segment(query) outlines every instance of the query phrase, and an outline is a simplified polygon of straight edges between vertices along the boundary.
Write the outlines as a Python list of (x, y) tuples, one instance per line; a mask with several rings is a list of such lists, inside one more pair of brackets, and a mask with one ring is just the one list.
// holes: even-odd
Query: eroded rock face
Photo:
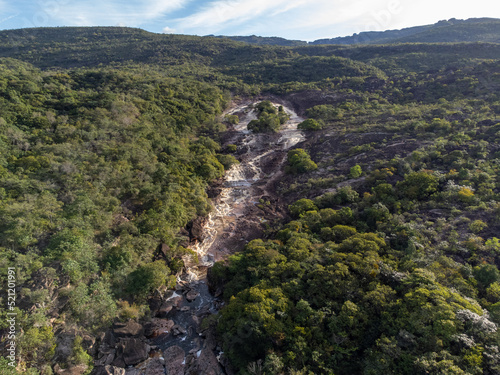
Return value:
[(165, 361), (165, 367), (168, 375), (184, 375), (185, 365), (185, 353), (183, 349), (178, 346), (173, 346), (166, 349), (163, 354)]

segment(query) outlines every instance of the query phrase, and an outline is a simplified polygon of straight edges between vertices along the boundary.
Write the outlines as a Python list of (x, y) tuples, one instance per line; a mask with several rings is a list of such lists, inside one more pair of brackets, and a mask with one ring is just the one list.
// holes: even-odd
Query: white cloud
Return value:
[(162, 29), (162, 33), (169, 34), (175, 33), (175, 29), (171, 28), (167, 26)]
[(92, 0), (85, 2), (71, 0), (51, 15), (67, 25), (112, 25), (121, 24), (129, 26), (138, 26), (146, 22), (159, 18), (172, 11), (179, 9), (185, 5), (189, 0), (141, 0), (126, 3), (120, 0), (103, 1), (101, 0)]
[(305, 0), (276, 0), (271, 2), (268, 0), (230, 0), (228, 1), (220, 0), (211, 3), (202, 10), (184, 18), (176, 20), (182, 29), (190, 30), (195, 29), (203, 29), (209, 32), (213, 32), (229, 25), (227, 24), (236, 25), (242, 24), (252, 19), (285, 12), (289, 10), (306, 4)]

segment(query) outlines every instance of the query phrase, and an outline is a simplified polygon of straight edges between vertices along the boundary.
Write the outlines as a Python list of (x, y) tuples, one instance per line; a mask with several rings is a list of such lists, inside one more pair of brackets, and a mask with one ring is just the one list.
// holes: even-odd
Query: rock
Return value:
[(198, 293), (197, 291), (193, 289), (189, 291), (188, 291), (186, 295), (186, 297), (187, 301), (191, 302), (195, 300), (199, 295), (199, 291)]
[(212, 350), (205, 348), (197, 352), (194, 356), (194, 360), (191, 365), (188, 369), (187, 373), (199, 374), (210, 375), (223, 375), (224, 372)]
[(112, 332), (111, 330), (107, 330), (104, 336), (103, 343), (104, 343), (110, 347), (114, 347), (116, 344), (116, 338)]
[(172, 328), (172, 334), (175, 336), (177, 336), (181, 334), (186, 334), (186, 329), (181, 326), (176, 324)]
[(75, 332), (68, 333), (70, 332), (62, 332), (57, 337), (57, 344), (54, 357), (54, 362), (59, 363), (65, 363), (71, 356), (73, 352), (73, 344), (75, 337)]
[(131, 365), (135, 365), (147, 359), (150, 348), (148, 344), (141, 340), (136, 338), (124, 338), (116, 345), (117, 353), (116, 358), (112, 364), (119, 367), (123, 367)]
[(212, 294), (216, 297), (222, 295), (223, 289), (223, 283), (221, 279), (216, 278), (213, 274), (212, 268), (210, 266), (207, 271), (207, 283), (209, 291)]
[(87, 365), (82, 364), (80, 365), (74, 366), (67, 369), (61, 369), (58, 364), (54, 366), (54, 370), (56, 374), (61, 375), (81, 375), (85, 373), (88, 369)]
[(175, 304), (171, 301), (164, 301), (161, 306), (158, 310), (155, 316), (160, 318), (164, 318), (167, 317), (168, 313), (173, 309), (174, 305)]
[(187, 225), (186, 229), (189, 231), (190, 237), (191, 242), (196, 241), (202, 242), (204, 240), (205, 236), (204, 226), (205, 222), (207, 219), (203, 217), (197, 217)]
[(113, 361), (115, 357), (116, 350), (114, 349), (113, 348), (109, 354), (103, 354), (102, 356), (95, 360), (94, 364), (97, 366), (103, 366), (110, 365)]
[(165, 370), (164, 361), (163, 361), (159, 358), (150, 358), (145, 362), (137, 366), (138, 372), (138, 374), (143, 375), (163, 375), (165, 374)]
[(164, 351), (165, 365), (166, 371), (168, 375), (184, 375), (185, 361), (185, 353), (183, 349), (177, 346), (173, 346), (168, 348)]
[(127, 323), (113, 323), (113, 331), (114, 335), (118, 338), (131, 337), (136, 337), (144, 335), (144, 330), (142, 325), (130, 319)]
[(174, 321), (166, 319), (153, 318), (146, 332), (148, 337), (156, 337), (162, 334), (165, 334), (170, 332), (175, 324)]
[(162, 297), (158, 295), (156, 295), (149, 299), (148, 303), (151, 313), (152, 311), (155, 315), (157, 314), (159, 309), (161, 308), (163, 301)]
[(94, 375), (125, 375), (126, 373), (125, 369), (113, 366), (108, 365), (106, 366), (95, 367), (93, 372), (91, 373)]

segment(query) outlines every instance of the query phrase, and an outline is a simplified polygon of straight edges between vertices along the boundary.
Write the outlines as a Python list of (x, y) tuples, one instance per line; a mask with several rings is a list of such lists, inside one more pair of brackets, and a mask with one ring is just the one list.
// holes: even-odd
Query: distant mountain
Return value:
[(355, 45), (409, 43), (446, 43), (469, 42), (481, 42), (500, 43), (500, 19), (490, 18), (473, 18), (465, 20), (453, 19), (447, 20), (443, 20), (433, 24), (406, 28), (398, 30), (376, 31), (371, 31), (356, 33), (351, 36), (339, 37), (327, 39), (319, 39), (312, 42), (308, 42), (299, 40), (290, 40), (278, 37), (242, 36), (215, 36), (218, 38), (230, 39), (235, 41), (259, 45), (290, 46), (294, 47), (308, 45), (330, 44), (341, 45)]
[(309, 44), (336, 44), (341, 45), (364, 44), (412, 43), (435, 43), (458, 42), (487, 42), (500, 43), (500, 19), (488, 18), (474, 18), (465, 20), (451, 19), (447, 21), (440, 21), (434, 24), (407, 28), (396, 30), (364, 32), (350, 36), (327, 39), (319, 39)]

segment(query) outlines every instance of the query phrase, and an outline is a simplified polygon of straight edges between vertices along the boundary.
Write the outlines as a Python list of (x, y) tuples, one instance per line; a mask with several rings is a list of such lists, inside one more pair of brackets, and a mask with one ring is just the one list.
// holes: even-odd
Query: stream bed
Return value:
[(267, 200), (272, 200), (281, 177), (288, 150), (305, 139), (301, 131), (296, 128), (303, 119), (287, 106), (283, 109), (291, 116), (278, 133), (252, 133), (246, 129), (250, 121), (257, 118), (253, 107), (254, 103), (244, 103), (235, 106), (225, 113), (237, 115), (240, 120), (228, 134), (228, 143), (236, 144), (238, 149), (236, 157), (241, 161), (226, 172), (218, 197), (213, 200), (213, 208), (203, 228), (204, 239), (191, 247), (198, 255), (199, 263), (194, 263), (189, 257), (185, 257), (186, 271), (178, 280), (176, 290), (163, 301), (165, 319), (158, 319), (158, 324), (163, 324), (164, 329), (154, 329), (156, 336), (151, 338), (152, 344), (162, 352), (169, 348), (180, 347), (186, 355), (182, 364), (186, 366), (186, 361), (204, 362), (205, 369), (198, 367), (199, 373), (224, 374), (219, 362), (221, 353), (214, 340), (207, 339), (201, 331), (200, 322), (206, 317), (217, 312), (222, 307), (222, 300), (210, 294), (207, 282), (207, 270), (214, 262), (226, 259), (229, 255), (241, 250), (247, 242), (262, 235), (264, 223), (268, 220), (262, 210), (257, 205)]

